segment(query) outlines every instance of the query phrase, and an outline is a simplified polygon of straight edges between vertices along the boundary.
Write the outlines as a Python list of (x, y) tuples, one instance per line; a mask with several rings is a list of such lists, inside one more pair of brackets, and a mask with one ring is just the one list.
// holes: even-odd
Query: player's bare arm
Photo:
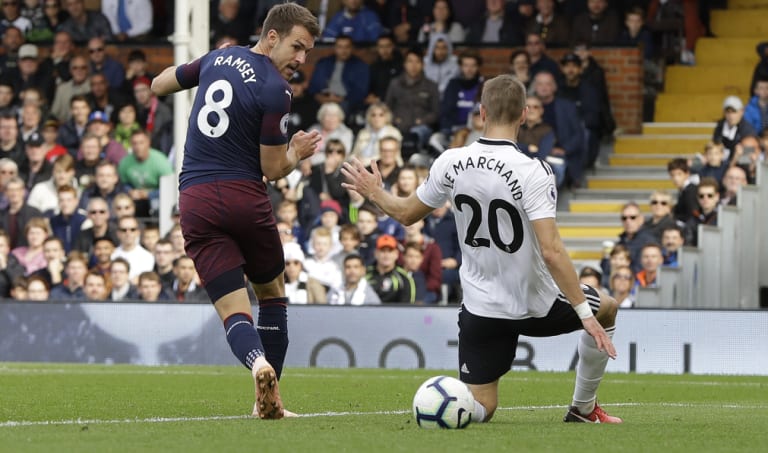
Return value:
[(277, 180), (289, 174), (298, 164), (298, 163), (314, 154), (321, 139), (319, 132), (315, 131), (308, 132), (298, 131), (292, 137), (288, 145), (280, 145), (274, 146), (260, 145), (262, 173), (271, 181)]
[[(532, 223), (543, 258), (553, 278), (562, 292), (578, 312), (577, 306), (588, 303), (577, 279), (577, 274), (558, 232), (557, 226), (554, 218), (544, 218), (533, 221)], [(616, 352), (611, 340), (593, 315), (581, 319), (585, 330), (595, 339), (598, 349), (607, 353), (610, 357), (615, 359)], [(588, 307), (586, 304), (581, 307)]]
[(182, 87), (179, 83), (176, 77), (176, 66), (170, 66), (165, 69), (157, 76), (152, 80), (151, 87), (151, 91), (158, 96), (165, 96), (182, 90)]
[(356, 157), (350, 161), (343, 164), (342, 171), (348, 182), (342, 184), (343, 188), (354, 190), (380, 208), (388, 215), (402, 224), (407, 226), (427, 216), (434, 208), (427, 206), (416, 196), (415, 192), (406, 198), (397, 197), (383, 188), (381, 175), (375, 161), (372, 164), (372, 172), (366, 170), (363, 164)]

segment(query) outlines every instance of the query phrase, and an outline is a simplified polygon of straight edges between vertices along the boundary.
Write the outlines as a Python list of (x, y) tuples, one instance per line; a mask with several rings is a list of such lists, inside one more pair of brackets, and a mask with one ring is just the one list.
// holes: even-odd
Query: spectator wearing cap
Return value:
[[(88, 61), (84, 56), (75, 56), (70, 61), (69, 67), (72, 78), (68, 81), (58, 84), (51, 108), (51, 114), (58, 120), (63, 123), (70, 119), (71, 113), (70, 114), (71, 99), (75, 96), (88, 94), (91, 90), (90, 85)], [(87, 114), (85, 119), (87, 122)]]
[[(110, 136), (112, 125), (108, 115), (102, 111), (97, 110), (90, 113), (87, 128), (87, 133), (95, 136), (98, 140), (100, 151), (100, 158), (105, 159), (117, 166), (120, 162), (127, 154), (126, 149), (119, 143)], [(82, 159), (82, 151), (78, 151), (78, 159)]]
[(153, 21), (153, 5), (151, 0), (101, 0), (101, 12), (109, 22), (115, 39), (122, 42), (128, 39), (135, 40), (142, 40), (146, 38), (152, 27)]
[(304, 261), (304, 266), (309, 276), (317, 280), (328, 289), (340, 286), (342, 281), (342, 275), (337, 263), (333, 259), (332, 249), (333, 245), (333, 233), (330, 229), (323, 226), (319, 226), (313, 230), (310, 235), (310, 242), (313, 255)]
[(599, 154), (600, 143), (607, 128), (603, 120), (612, 116), (608, 99), (602, 99), (600, 92), (594, 84), (581, 78), (582, 68), (580, 57), (574, 53), (566, 53), (561, 60), (561, 70), (564, 78), (558, 89), (558, 95), (569, 100), (575, 104), (586, 135), (586, 151), (585, 159), (581, 164), (581, 169), (569, 165), (569, 172), (575, 181), (581, 181), (583, 169), (593, 168)]
[(57, 142), (58, 131), (60, 124), (56, 119), (51, 118), (44, 122), (41, 129), (41, 133), (44, 140), (44, 146), (46, 150), (46, 159), (53, 162), (59, 157), (67, 153), (67, 149)]
[(52, 175), (53, 165), (45, 158), (46, 152), (45, 143), (42, 135), (38, 132), (34, 132), (28, 139), (25, 146), (26, 154), (26, 158), (20, 166), (19, 171), (20, 175), (25, 181), (27, 190), (32, 189), (36, 184), (50, 179)]
[(90, 107), (84, 95), (74, 95), (70, 101), (70, 112), (69, 119), (64, 122), (60, 127), (58, 135), (58, 142), (67, 148), (70, 155), (76, 158), (82, 137), (85, 135), (89, 116), (91, 112)]
[(343, 268), (344, 282), (341, 287), (331, 289), (328, 294), (328, 304), (337, 305), (370, 305), (381, 304), (380, 298), (365, 278), (366, 270), (362, 257), (357, 254), (351, 254), (344, 257), (342, 264)]
[(20, 46), (18, 53), (18, 61), (16, 70), (12, 71), (8, 76), (12, 78), (14, 85), (14, 90), (19, 93), (30, 87), (38, 88), (44, 96), (47, 101), (52, 100), (55, 92), (55, 85), (50, 73), (46, 72), (41, 66), (41, 61), (39, 57), (39, 51), (36, 45), (27, 43)]
[(326, 303), (326, 290), (320, 282), (309, 276), (304, 269), (305, 257), (301, 247), (296, 243), (290, 242), (283, 245), (285, 265), (285, 286), (286, 296), (291, 304), (321, 304)]
[(291, 109), (288, 120), (288, 135), (290, 136), (299, 130), (307, 131), (315, 122), (318, 110), (320, 106), (313, 96), (308, 95), (307, 90), (307, 81), (305, 75), (301, 70), (296, 70), (289, 81), (293, 94), (291, 98)]
[(172, 122), (173, 116), (169, 107), (158, 99), (150, 90), (151, 80), (147, 77), (138, 77), (134, 82), (134, 97), (136, 101), (137, 112), (137, 120), (140, 126), (150, 134), (152, 147), (162, 151), (167, 155), (170, 151), (172, 144)]
[(86, 43), (90, 38), (100, 36), (109, 41), (113, 40), (113, 35), (109, 21), (101, 12), (86, 10), (84, 0), (63, 0), (63, 5), (70, 16), (60, 25), (60, 30), (68, 32), (76, 43)]
[(2, 18), (0, 21), (0, 34), (5, 33), (8, 27), (16, 27), (24, 34), (25, 34), (32, 29), (32, 22), (27, 18), (20, 15), (20, 4), (22, 0), (2, 0)]
[(744, 117), (744, 105), (739, 97), (731, 95), (725, 98), (723, 105), (724, 117), (717, 122), (713, 132), (713, 136), (712, 140), (716, 143), (722, 143), (726, 154), (726, 160), (729, 166), (736, 164), (744, 151), (744, 147), (750, 146), (759, 150), (759, 143), (757, 140), (757, 135), (751, 124)]
[(91, 74), (103, 74), (108, 82), (108, 86), (113, 87), (121, 87), (125, 80), (125, 70), (121, 64), (106, 53), (106, 43), (103, 37), (96, 36), (89, 39), (87, 45), (89, 56)]
[(134, 49), (128, 54), (125, 77), (125, 81), (121, 87), (112, 86), (109, 88), (119, 88), (123, 95), (133, 101), (134, 94), (133, 89), (133, 82), (140, 77), (145, 77), (151, 80), (155, 77), (155, 74), (147, 70), (147, 58), (145, 52), (140, 49)]
[(112, 118), (118, 107), (128, 102), (128, 98), (123, 95), (121, 91), (112, 87), (109, 83), (104, 74), (100, 73), (95, 73), (90, 76), (91, 92), (86, 96), (93, 111), (101, 111), (106, 115), (107, 119)]
[(366, 278), (383, 303), (402, 303), (411, 304), (415, 302), (416, 288), (413, 279), (406, 270), (396, 264), (400, 254), (397, 240), (391, 235), (383, 234), (376, 239), (375, 263), (367, 268)]

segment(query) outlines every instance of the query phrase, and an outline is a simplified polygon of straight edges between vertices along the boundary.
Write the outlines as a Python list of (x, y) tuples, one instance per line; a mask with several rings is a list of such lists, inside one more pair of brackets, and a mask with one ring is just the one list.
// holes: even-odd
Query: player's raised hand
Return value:
[(610, 337), (608, 336), (603, 328), (594, 316), (582, 320), (584, 328), (595, 340), (598, 350), (606, 352), (610, 358), (615, 359), (617, 355), (615, 348)]
[(341, 170), (346, 178), (347, 182), (342, 183), (342, 187), (355, 191), (364, 197), (369, 199), (373, 191), (382, 189), (382, 177), (375, 161), (371, 162), (372, 172), (367, 170), (360, 160), (356, 158), (352, 158), (352, 160), (344, 163)]
[(310, 132), (298, 131), (292, 137), (288, 148), (293, 148), (299, 160), (305, 159), (311, 156), (316, 152), (319, 143), (322, 139), (319, 132), (315, 130)]

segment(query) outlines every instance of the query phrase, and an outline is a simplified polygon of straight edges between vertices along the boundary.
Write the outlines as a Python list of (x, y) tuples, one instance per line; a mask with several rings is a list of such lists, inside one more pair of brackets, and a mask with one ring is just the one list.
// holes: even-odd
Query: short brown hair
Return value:
[(518, 79), (511, 75), (507, 74), (502, 74), (491, 79), (485, 82), (481, 98), (481, 103), (486, 111), (486, 119), (489, 124), (501, 125), (515, 122), (520, 118), (525, 107), (526, 97), (526, 91), (524, 86)]
[(289, 34), (294, 26), (302, 26), (314, 37), (320, 36), (320, 27), (317, 19), (309, 10), (304, 7), (294, 3), (284, 3), (273, 6), (269, 11), (263, 25), (261, 38), (264, 39), (269, 30), (275, 30), (281, 38)]

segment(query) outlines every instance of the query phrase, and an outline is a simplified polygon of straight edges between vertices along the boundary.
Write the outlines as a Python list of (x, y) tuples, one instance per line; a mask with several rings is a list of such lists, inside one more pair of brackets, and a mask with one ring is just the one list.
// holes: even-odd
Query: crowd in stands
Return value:
[[(583, 188), (587, 170), (596, 166), (601, 144), (615, 132), (605, 73), (589, 50), (593, 46), (640, 46), (648, 64), (668, 57), (668, 18), (679, 18), (689, 54), (696, 37), (707, 34), (708, 10), (720, 2), (601, 0), (472, 1), (442, 0), (309, 0), (303, 3), (316, 12), (332, 54), (317, 61), (310, 75), (297, 70), (290, 82), (293, 92), (289, 131), (318, 130), (321, 134), (320, 151), (285, 178), (268, 185), (285, 254), (287, 292), (292, 303), (352, 304), (456, 302), (461, 296), (458, 273), (461, 255), (450, 204), (436, 210), (422, 222), (405, 228), (341, 186), (343, 161), (355, 156), (366, 165), (376, 162), (388, 189), (400, 196), (410, 196), (426, 175), (432, 160), (447, 148), (468, 145), (482, 134), (483, 124), (477, 104), (483, 84), (483, 59), (476, 46), (491, 45), (510, 48), (509, 70), (529, 88), (528, 116), (518, 139), (521, 152), (550, 163), (560, 188)], [(84, 0), (4, 0), (2, 4), (0, 75), (0, 297), (35, 300), (86, 300), (207, 301), (185, 247), (178, 223), (161, 239), (157, 226), (159, 177), (173, 173), (172, 112), (170, 101), (152, 95), (146, 53), (138, 46), (121, 62), (104, 52), (107, 45), (148, 42), (172, 33), (173, 2), (133, 0), (128, 10), (124, 0), (101, 0), (101, 10), (88, 10)], [(636, 286), (653, 286), (658, 266), (676, 264), (676, 252), (684, 244), (696, 244), (696, 224), (716, 224), (717, 203), (733, 203), (739, 186), (754, 181), (755, 166), (768, 144), (768, 44), (763, 44), (753, 83), (755, 96), (746, 107), (735, 97), (724, 100), (724, 115), (700, 160), (677, 159), (669, 163), (669, 175), (679, 189), (678, 199), (658, 191), (650, 197), (652, 215), (645, 220), (636, 202), (627, 203), (620, 214), (625, 230), (599, 268), (584, 268), (581, 279), (612, 294), (631, 307)], [(211, 2), (211, 42), (251, 45), (268, 10), (276, 0), (249, 2), (221, 0)], [(355, 46), (372, 46), (376, 59), (369, 64), (355, 55)], [(548, 56), (547, 47), (567, 48), (559, 62)]]

